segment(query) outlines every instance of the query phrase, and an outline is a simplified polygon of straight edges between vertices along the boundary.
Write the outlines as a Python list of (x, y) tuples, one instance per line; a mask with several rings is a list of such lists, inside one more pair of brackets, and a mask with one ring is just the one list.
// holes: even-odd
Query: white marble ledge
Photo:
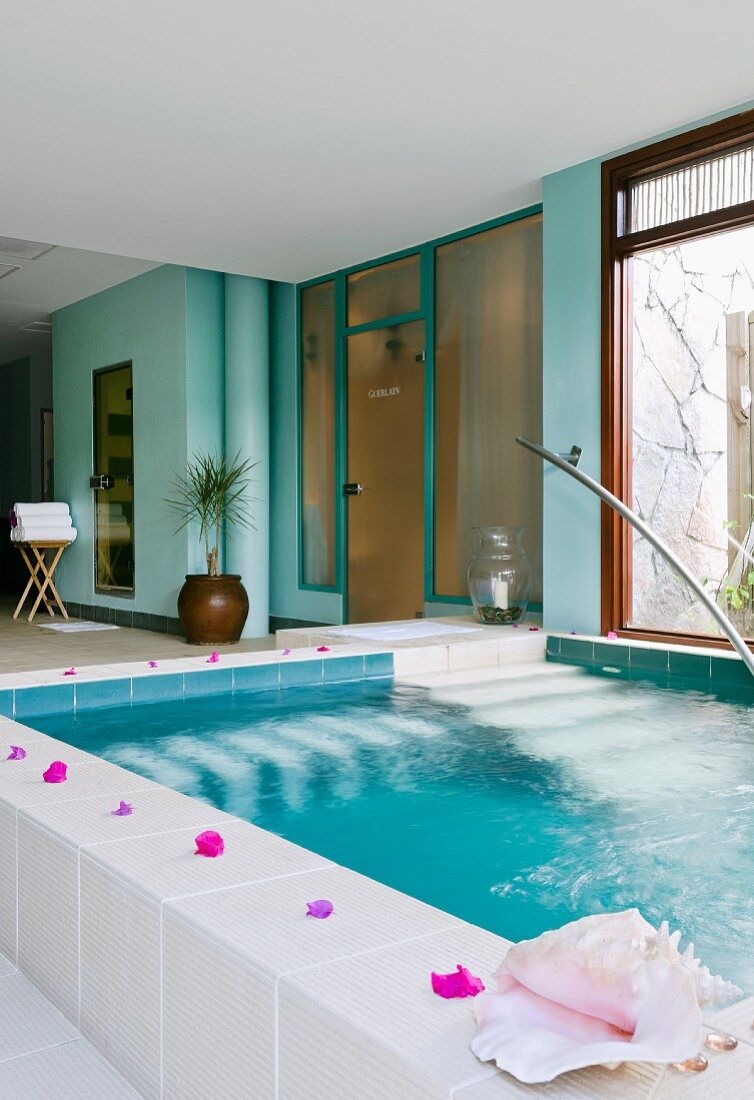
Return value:
[[(322, 626), (279, 630), (275, 636), (278, 649), (290, 646), (318, 646), (324, 644), (341, 647), (359, 643), (367, 653), (384, 648), (393, 651), (409, 648), (414, 649), (445, 647), (451, 645), (471, 645), (481, 642), (514, 640), (531, 627), (542, 633), (541, 615), (529, 615), (524, 623), (515, 625), (481, 625), (472, 614), (468, 614), (417, 620), (402, 620), (373, 623), (349, 624), (345, 626)], [(381, 640), (364, 638), (347, 632), (374, 628), (409, 627), (415, 624), (427, 622), (445, 627), (447, 632), (423, 637), (409, 637)]]

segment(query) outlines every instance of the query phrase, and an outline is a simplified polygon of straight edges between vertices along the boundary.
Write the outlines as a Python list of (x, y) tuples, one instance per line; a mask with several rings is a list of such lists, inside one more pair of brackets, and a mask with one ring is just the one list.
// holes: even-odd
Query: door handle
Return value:
[(103, 490), (112, 489), (115, 484), (115, 479), (112, 475), (106, 474), (92, 475), (89, 480), (90, 488), (94, 490)]
[(364, 491), (364, 487), (359, 482), (354, 482), (352, 483), (345, 483), (343, 486), (343, 494), (346, 496), (358, 496)]

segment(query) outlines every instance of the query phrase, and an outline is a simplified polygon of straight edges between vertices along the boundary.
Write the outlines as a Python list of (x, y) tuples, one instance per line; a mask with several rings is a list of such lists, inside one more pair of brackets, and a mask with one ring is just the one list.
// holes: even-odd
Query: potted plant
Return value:
[(176, 533), (184, 529), (195, 519), (199, 524), (199, 537), (204, 543), (207, 574), (187, 574), (178, 597), (178, 616), (188, 643), (200, 645), (231, 644), (238, 641), (248, 614), (249, 602), (240, 575), (219, 573), (219, 546), (221, 530), (236, 526), (254, 528), (248, 505), (254, 498), (248, 496), (249, 473), (255, 464), (248, 460), (242, 461), (238, 452), (230, 461), (223, 455), (196, 453), (188, 464), (185, 476), (176, 474), (173, 481), (175, 496), (164, 501), (181, 518)]

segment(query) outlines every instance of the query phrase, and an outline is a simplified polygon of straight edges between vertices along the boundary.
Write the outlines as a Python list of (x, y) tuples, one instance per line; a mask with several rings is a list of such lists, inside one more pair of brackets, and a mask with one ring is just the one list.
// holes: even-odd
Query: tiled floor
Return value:
[[(140, 660), (197, 656), (201, 651), (200, 647), (189, 645), (180, 637), (127, 628), (77, 633), (62, 633), (44, 629), (38, 624), (51, 621), (47, 615), (38, 614), (31, 625), (22, 615), (15, 621), (12, 617), (16, 598), (0, 593), (0, 673), (33, 671), (74, 665), (109, 664)], [(236, 645), (222, 647), (222, 654), (254, 651), (275, 648), (274, 635), (263, 638), (245, 640)]]
[(4, 956), (0, 956), (0, 1096), (5, 1100), (29, 1100), (46, 1097), (56, 1100), (138, 1100), (138, 1094), (50, 1003), (10, 963)]

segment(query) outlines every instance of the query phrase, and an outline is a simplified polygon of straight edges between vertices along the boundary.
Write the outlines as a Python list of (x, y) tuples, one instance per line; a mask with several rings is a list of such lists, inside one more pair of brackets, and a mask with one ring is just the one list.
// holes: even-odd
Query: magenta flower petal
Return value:
[(195, 839), (197, 847), (194, 854), (201, 855), (209, 858), (213, 858), (222, 855), (224, 851), (224, 842), (220, 834), (212, 830), (201, 832)]
[(609, 640), (617, 640), (618, 636), (617, 632), (611, 630), (607, 632), (606, 637)]
[(71, 668), (64, 670), (63, 675), (66, 676), (73, 676), (77, 674), (75, 667), (71, 667)]
[(570, 633), (572, 635), (576, 635), (577, 633), (577, 631), (575, 630), (571, 630)]
[(532, 631), (536, 632), (540, 629), (536, 626), (530, 626), (529, 629), (530, 633)]
[(43, 778), (46, 783), (60, 783), (66, 781), (67, 777), (67, 765), (60, 761), (53, 761), (48, 768), (43, 774)]
[(206, 663), (219, 663), (219, 654), (217, 651), (213, 651), (207, 659)]
[(455, 972), (448, 974), (431, 973), (431, 982), (433, 991), (438, 995), (446, 999), (474, 997), (485, 989), (483, 982), (460, 964), (458, 964)]
[(519, 624), (517, 623), (513, 623), (512, 626), (514, 629), (518, 629), (519, 628)]
[(326, 646), (327, 645), (323, 645), (317, 648), (317, 652), (328, 652), (330, 651), (330, 647)]
[(119, 807), (115, 810), (111, 811), (111, 815), (116, 816), (128, 816), (132, 814), (133, 810), (133, 806), (122, 800), (120, 800)]
[(285, 648), (285, 650), (284, 648), (281, 655), (286, 656), (290, 655), (291, 651), (289, 648)]
[(324, 899), (320, 899), (307, 903), (307, 911), (306, 915), (320, 919), (326, 919), (332, 914), (334, 909), (333, 904), (328, 900)]
[(6, 760), (21, 760), (25, 758), (27, 754), (25, 749), (19, 746), (11, 745), (10, 747), (11, 751)]
[(150, 660), (149, 662), (148, 660), (148, 667), (153, 668), (154, 668), (158, 667), (158, 663), (154, 660)]

